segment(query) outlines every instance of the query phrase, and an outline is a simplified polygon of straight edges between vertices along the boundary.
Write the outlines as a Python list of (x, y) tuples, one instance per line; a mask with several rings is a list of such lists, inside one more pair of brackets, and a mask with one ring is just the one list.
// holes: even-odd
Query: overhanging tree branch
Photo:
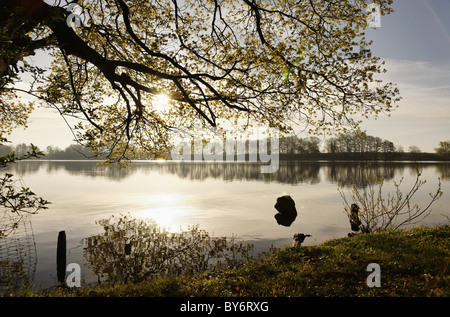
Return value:
[[(217, 127), (221, 119), (233, 122), (265, 124), (289, 131), (293, 119), (298, 124), (312, 126), (312, 132), (332, 132), (348, 127), (357, 129), (359, 122), (354, 117), (361, 113), (376, 116), (391, 109), (398, 100), (398, 92), (392, 83), (372, 85), (373, 76), (383, 71), (378, 59), (372, 56), (362, 33), (367, 24), (366, 0), (325, 1), (319, 0), (298, 1), (288, 0), (281, 5), (271, 1), (242, 0), (228, 1), (216, 0), (209, 2), (193, 0), (188, 3), (176, 1), (81, 0), (77, 2), (83, 10), (82, 16), (89, 19), (88, 24), (74, 29), (66, 25), (68, 13), (63, 7), (51, 6), (40, 0), (2, 0), (1, 7), (15, 13), (5, 25), (6, 30), (14, 30), (26, 19), (26, 27), (18, 38), (13, 36), (18, 51), (6, 59), (0, 60), (0, 75), (14, 74), (13, 66), (26, 55), (38, 48), (57, 48), (63, 53), (57, 53), (50, 74), (38, 91), (45, 99), (58, 107), (64, 115), (78, 116), (86, 121), (77, 127), (84, 135), (79, 139), (89, 146), (101, 148), (118, 147), (117, 153), (123, 153), (137, 144), (144, 149), (154, 148), (159, 151), (158, 144), (164, 144), (173, 128), (185, 129), (196, 125)], [(162, 93), (168, 94), (172, 102), (159, 110), (154, 97)], [(378, 0), (382, 14), (389, 14), (392, 0)], [(40, 30), (41, 37), (29, 37), (30, 31)], [(118, 139), (114, 131), (124, 131)], [(15, 79), (11, 79), (4, 85), (10, 85)]]

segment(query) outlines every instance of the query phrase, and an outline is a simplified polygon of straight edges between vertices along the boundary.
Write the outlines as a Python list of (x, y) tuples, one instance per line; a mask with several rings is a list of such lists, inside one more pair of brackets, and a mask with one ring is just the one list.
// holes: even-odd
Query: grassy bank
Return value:
[[(253, 296), (261, 297), (272, 296), (394, 296), (450, 296), (450, 225), (432, 228), (421, 227), (408, 230), (389, 231), (375, 234), (361, 234), (347, 238), (334, 239), (320, 245), (314, 246), (288, 247), (258, 260), (246, 263), (238, 267), (222, 272), (185, 277), (159, 279), (135, 285), (125, 285), (110, 287), (98, 287), (72, 290), (57, 290), (43, 294), (28, 294), (28, 296), (83, 296), (98, 297), (115, 296), (119, 297), (140, 296)], [(369, 263), (378, 263), (381, 269), (381, 287), (367, 287), (367, 278), (371, 273), (366, 270)]]

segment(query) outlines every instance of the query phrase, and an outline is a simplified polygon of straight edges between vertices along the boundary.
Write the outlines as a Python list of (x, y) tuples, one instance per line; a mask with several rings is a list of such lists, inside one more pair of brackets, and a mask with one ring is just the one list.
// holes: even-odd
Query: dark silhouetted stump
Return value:
[(125, 253), (126, 255), (130, 255), (131, 253), (132, 247), (131, 243), (127, 243), (126, 245), (125, 243)]
[(358, 232), (360, 229), (361, 222), (358, 215), (359, 211), (359, 206), (355, 204), (352, 204), (351, 206), (350, 221), (352, 231)]
[(298, 246), (300, 246), (304, 241), (306, 237), (310, 237), (312, 236), (308, 234), (298, 233), (294, 235), (293, 240), (293, 245)]
[(60, 231), (58, 235), (57, 248), (57, 278), (60, 283), (63, 284), (65, 283), (66, 263), (66, 235), (65, 231)]
[(278, 212), (275, 216), (275, 218), (278, 224), (281, 225), (289, 227), (295, 220), (297, 216), (297, 212), (295, 207), (295, 203), (292, 198), (288, 195), (286, 195), (278, 198), (277, 197), (277, 202), (274, 207)]

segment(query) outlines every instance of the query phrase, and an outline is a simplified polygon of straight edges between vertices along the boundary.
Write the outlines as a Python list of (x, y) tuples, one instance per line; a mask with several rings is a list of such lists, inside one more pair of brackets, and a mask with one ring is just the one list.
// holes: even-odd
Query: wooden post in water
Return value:
[(57, 278), (60, 283), (63, 284), (65, 283), (66, 263), (66, 235), (65, 231), (60, 231), (58, 235), (57, 248)]

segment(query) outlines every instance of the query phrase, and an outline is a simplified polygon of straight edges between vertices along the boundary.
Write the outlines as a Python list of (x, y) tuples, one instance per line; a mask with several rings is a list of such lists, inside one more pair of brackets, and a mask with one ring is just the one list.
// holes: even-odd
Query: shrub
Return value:
[(412, 198), (417, 192), (426, 182), (420, 179), (422, 172), (417, 168), (417, 175), (414, 183), (410, 190), (405, 194), (400, 189), (403, 179), (398, 182), (394, 181), (394, 191), (384, 195), (383, 190), (384, 178), (376, 175), (369, 175), (363, 171), (361, 174), (363, 183), (367, 185), (360, 189), (356, 184), (359, 182), (354, 182), (350, 192), (352, 203), (349, 202), (343, 190), (343, 186), (339, 185), (338, 189), (344, 201), (344, 208), (345, 212), (349, 218), (353, 231), (360, 231), (364, 233), (383, 231), (390, 228), (395, 229), (408, 225), (413, 224), (427, 216), (431, 211), (431, 205), (442, 196), (441, 183), (439, 178), (438, 188), (435, 193), (430, 193), (431, 200), (425, 207), (421, 207), (417, 204), (412, 204)]

